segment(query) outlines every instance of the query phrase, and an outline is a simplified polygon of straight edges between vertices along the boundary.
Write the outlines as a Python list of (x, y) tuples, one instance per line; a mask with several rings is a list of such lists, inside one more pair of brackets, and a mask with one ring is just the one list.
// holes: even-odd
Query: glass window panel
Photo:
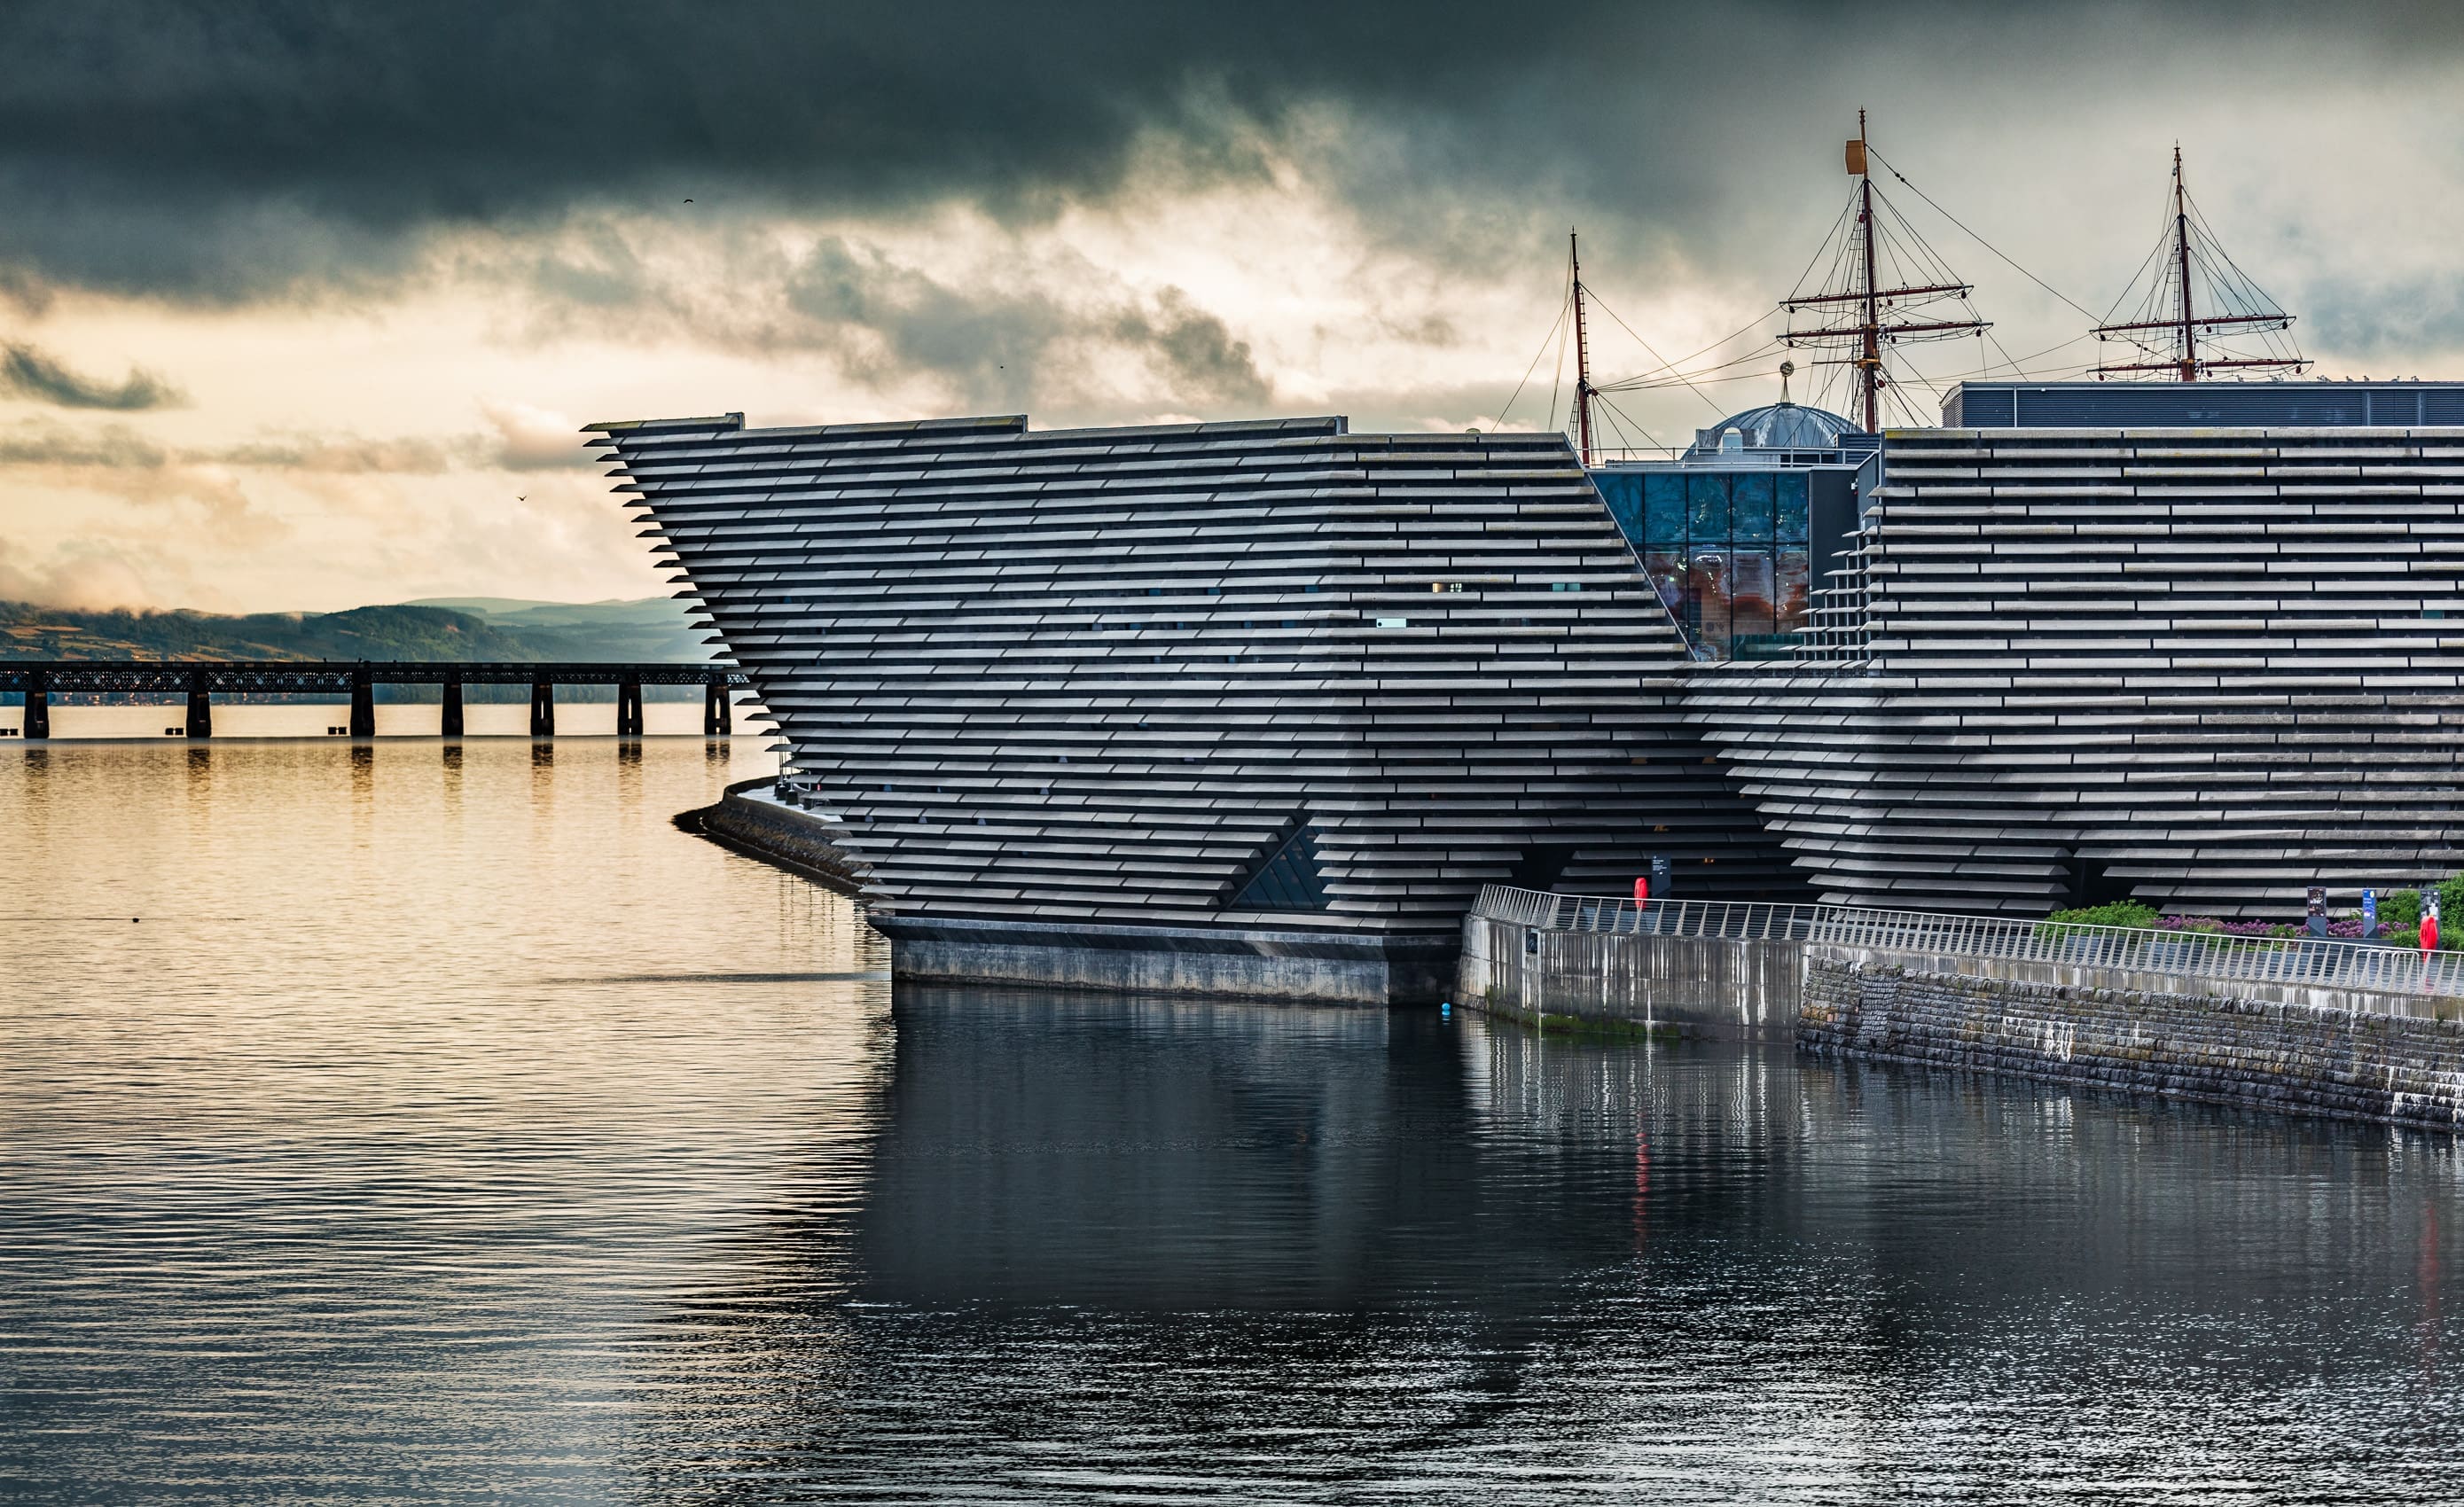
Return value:
[(1740, 549), (1731, 552), (1729, 566), (1729, 594), (1732, 638), (1741, 642), (1749, 638), (1768, 638), (1772, 632), (1773, 555), (1767, 549)]
[(1637, 472), (1594, 472), (1594, 480), (1618, 527), (1628, 539), (1639, 546), (1643, 540), (1642, 509), (1642, 478)]
[(1730, 654), (1731, 645), (1729, 589), (1729, 552), (1724, 548), (1697, 548), (1689, 557), (1687, 617), (1700, 641), (1711, 647), (1723, 659)]
[(1775, 631), (1792, 634), (1805, 626), (1812, 587), (1808, 551), (1781, 549), (1776, 556), (1774, 595)]
[(1729, 538), (1728, 478), (1724, 474), (1694, 474), (1685, 476), (1689, 517), (1687, 535), (1689, 541), (1698, 546), (1707, 544), (1727, 545)]
[(1647, 550), (1643, 556), (1644, 569), (1662, 604), (1672, 617), (1688, 622), (1686, 602), (1687, 566), (1683, 550)]
[(1767, 472), (1749, 472), (1736, 475), (1732, 483), (1732, 519), (1733, 538), (1740, 545), (1769, 542), (1773, 536), (1773, 474)]
[(1802, 542), (1808, 538), (1808, 476), (1801, 472), (1782, 473), (1776, 477), (1776, 537), (1783, 542)]
[(1685, 537), (1686, 512), (1683, 475), (1674, 472), (1653, 472), (1644, 476), (1644, 538), (1651, 544), (1682, 545)]

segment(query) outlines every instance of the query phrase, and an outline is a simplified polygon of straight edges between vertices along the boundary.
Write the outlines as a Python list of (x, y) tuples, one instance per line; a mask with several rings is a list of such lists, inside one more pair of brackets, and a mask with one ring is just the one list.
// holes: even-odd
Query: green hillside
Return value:
[(681, 604), (665, 599), (581, 604), (517, 601), (501, 599), (459, 599), (473, 607), (458, 608), (431, 602), (363, 607), (329, 614), (287, 613), (230, 616), (186, 611), (150, 612), (70, 610), (0, 601), (0, 659), (97, 659), (100, 658), (538, 662), (546, 661), (698, 662), (715, 656), (686, 622)]

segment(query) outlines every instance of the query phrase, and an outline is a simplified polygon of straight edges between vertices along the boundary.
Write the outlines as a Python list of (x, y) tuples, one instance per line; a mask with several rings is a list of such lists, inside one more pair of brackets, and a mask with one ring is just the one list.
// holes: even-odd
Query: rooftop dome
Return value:
[(1745, 449), (1837, 449), (1841, 434), (1862, 432), (1848, 419), (1821, 408), (1784, 402), (1745, 410), (1698, 432), (1696, 443), (1685, 452), (1688, 459), (1717, 454), (1725, 432), (1730, 429), (1738, 430)]

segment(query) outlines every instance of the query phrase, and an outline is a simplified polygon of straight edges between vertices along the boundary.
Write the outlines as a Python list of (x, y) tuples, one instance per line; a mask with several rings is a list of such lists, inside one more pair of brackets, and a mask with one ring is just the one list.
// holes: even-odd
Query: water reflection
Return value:
[[(2437, 1377), (2438, 1291), (2452, 1277), (2434, 1224), (2459, 1198), (2453, 1147), (2425, 1138), (1919, 1073), (1803, 1063), (1780, 1049), (1587, 1047), (1433, 1015), (902, 991), (859, 1196), (770, 1237), (806, 1264), (675, 1330), (663, 1371), (698, 1378), (694, 1406), (644, 1420), (636, 1470), (683, 1496), (787, 1481), (836, 1500), (908, 1499), (963, 1480), (994, 1496), (1174, 1492), (1309, 1500), (1393, 1495), (1537, 1499), (1617, 1489), (1674, 1500), (1829, 1500), (1906, 1494), (2035, 1501), (2127, 1480), (2151, 1493), (2237, 1496), (2265, 1480), (2343, 1499), (2406, 1500), (2455, 1445), (2455, 1389)], [(757, 1441), (740, 1478), (710, 1460)]]
[(856, 1255), (867, 1298), (906, 1302), (1072, 1303), (1125, 1308), (1346, 1308), (1394, 1303), (1454, 1282), (1445, 1233), (1476, 1198), (1476, 1168), (1454, 1041), (1432, 1014), (1141, 1000), (1129, 1002), (915, 989), (901, 995), (895, 1059)]
[(10, 1336), (6, 1477), (29, 1500), (188, 1493), (221, 1499), (840, 1500), (1124, 1498), (1740, 1501), (2435, 1498), (2456, 1454), (2460, 1390), (2444, 1366), (2460, 1170), (2452, 1142), (1957, 1077), (1804, 1062), (1784, 1050), (1574, 1043), (1436, 1014), (924, 990), (889, 994), (881, 943), (829, 892), (676, 831), (668, 818), (766, 766), (752, 743), (727, 763), (687, 739), (645, 743), (639, 760), (508, 741), (79, 745), (9, 751), (26, 775), (0, 779), (0, 824), (19, 844), (0, 891), (15, 989), (0, 1001), (0, 1334)]

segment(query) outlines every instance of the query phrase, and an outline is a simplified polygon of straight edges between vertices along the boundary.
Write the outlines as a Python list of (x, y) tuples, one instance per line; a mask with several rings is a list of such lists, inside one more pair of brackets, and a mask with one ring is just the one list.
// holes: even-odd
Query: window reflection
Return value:
[(1809, 547), (1809, 485), (1805, 470), (1724, 469), (1716, 470), (1601, 471), (1594, 475), (1613, 515), (1638, 553), (1662, 601), (1702, 644), (1721, 657), (1784, 657), (1805, 621), (1813, 585)]

